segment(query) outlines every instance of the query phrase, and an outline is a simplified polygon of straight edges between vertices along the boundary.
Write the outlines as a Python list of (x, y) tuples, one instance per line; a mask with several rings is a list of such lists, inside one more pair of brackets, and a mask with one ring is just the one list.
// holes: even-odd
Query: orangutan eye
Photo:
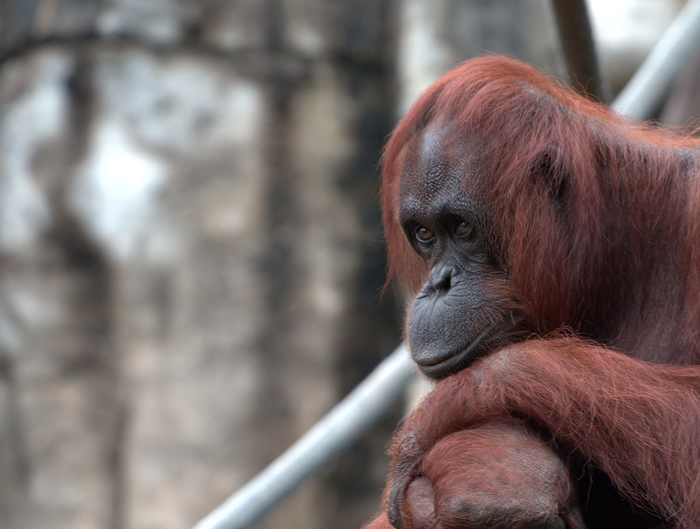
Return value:
[(463, 221), (455, 226), (454, 231), (454, 235), (459, 238), (464, 238), (471, 234), (472, 230), (472, 225), (465, 221)]
[(416, 238), (418, 242), (423, 244), (427, 244), (433, 241), (435, 237), (434, 232), (422, 226), (417, 226), (414, 232)]

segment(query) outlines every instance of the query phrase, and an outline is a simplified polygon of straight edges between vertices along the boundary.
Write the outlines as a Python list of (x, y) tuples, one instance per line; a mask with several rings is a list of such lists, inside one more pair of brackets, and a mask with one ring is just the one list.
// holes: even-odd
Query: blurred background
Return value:
[[(379, 153), (386, 136), (419, 92), (450, 66), (485, 51), (506, 52), (556, 75), (565, 72), (550, 2), (535, 0), (0, 0), (0, 528), (10, 529), (187, 529), (263, 468), (357, 384), (401, 339), (402, 302), (391, 292), (381, 297), (385, 262), (377, 194)], [(355, 448), (298, 491), (256, 527), (270, 529), (357, 529), (377, 508), (386, 470), (385, 445), (403, 411), (400, 407)], [(620, 89), (683, 5), (683, 0), (590, 0), (589, 7), (608, 97)], [(658, 117), (676, 125), (700, 115), (700, 49), (679, 77)]]

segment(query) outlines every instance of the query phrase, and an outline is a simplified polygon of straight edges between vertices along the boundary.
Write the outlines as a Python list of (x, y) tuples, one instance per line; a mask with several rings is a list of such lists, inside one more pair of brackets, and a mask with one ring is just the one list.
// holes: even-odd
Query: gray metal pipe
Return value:
[(251, 526), (307, 478), (316, 473), (335, 457), (353, 444), (397, 402), (409, 381), (415, 376), (415, 370), (405, 347), (401, 345), (388, 357), (340, 403), (318, 422), (292, 446), (241, 489), (197, 524), (193, 529), (244, 529)]
[(598, 100), (604, 100), (603, 93), (603, 84), (600, 72), (590, 19), (586, 0), (552, 0), (551, 4), (555, 16), (559, 39), (567, 68), (569, 84), (580, 93)]
[(689, 0), (655, 47), (625, 87), (611, 105), (614, 109), (621, 113), (640, 120), (648, 119), (660, 105), (672, 81), (677, 74), (680, 68), (686, 61), (692, 49), (700, 43), (700, 0)]

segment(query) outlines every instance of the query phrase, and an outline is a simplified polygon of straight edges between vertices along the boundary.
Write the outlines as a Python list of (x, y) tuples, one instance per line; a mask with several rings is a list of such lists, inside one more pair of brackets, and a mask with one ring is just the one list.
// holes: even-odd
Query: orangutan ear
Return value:
[(548, 145), (536, 156), (530, 172), (533, 184), (537, 186), (541, 186), (545, 188), (555, 211), (560, 212), (564, 210), (568, 199), (570, 173), (566, 162), (559, 148), (553, 145)]

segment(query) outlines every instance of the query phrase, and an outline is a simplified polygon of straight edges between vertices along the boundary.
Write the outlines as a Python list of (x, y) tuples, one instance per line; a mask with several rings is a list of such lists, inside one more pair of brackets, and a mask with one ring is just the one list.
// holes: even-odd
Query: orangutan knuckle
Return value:
[(415, 433), (412, 432), (402, 435), (397, 447), (397, 454), (400, 460), (412, 459), (418, 456), (420, 452)]

